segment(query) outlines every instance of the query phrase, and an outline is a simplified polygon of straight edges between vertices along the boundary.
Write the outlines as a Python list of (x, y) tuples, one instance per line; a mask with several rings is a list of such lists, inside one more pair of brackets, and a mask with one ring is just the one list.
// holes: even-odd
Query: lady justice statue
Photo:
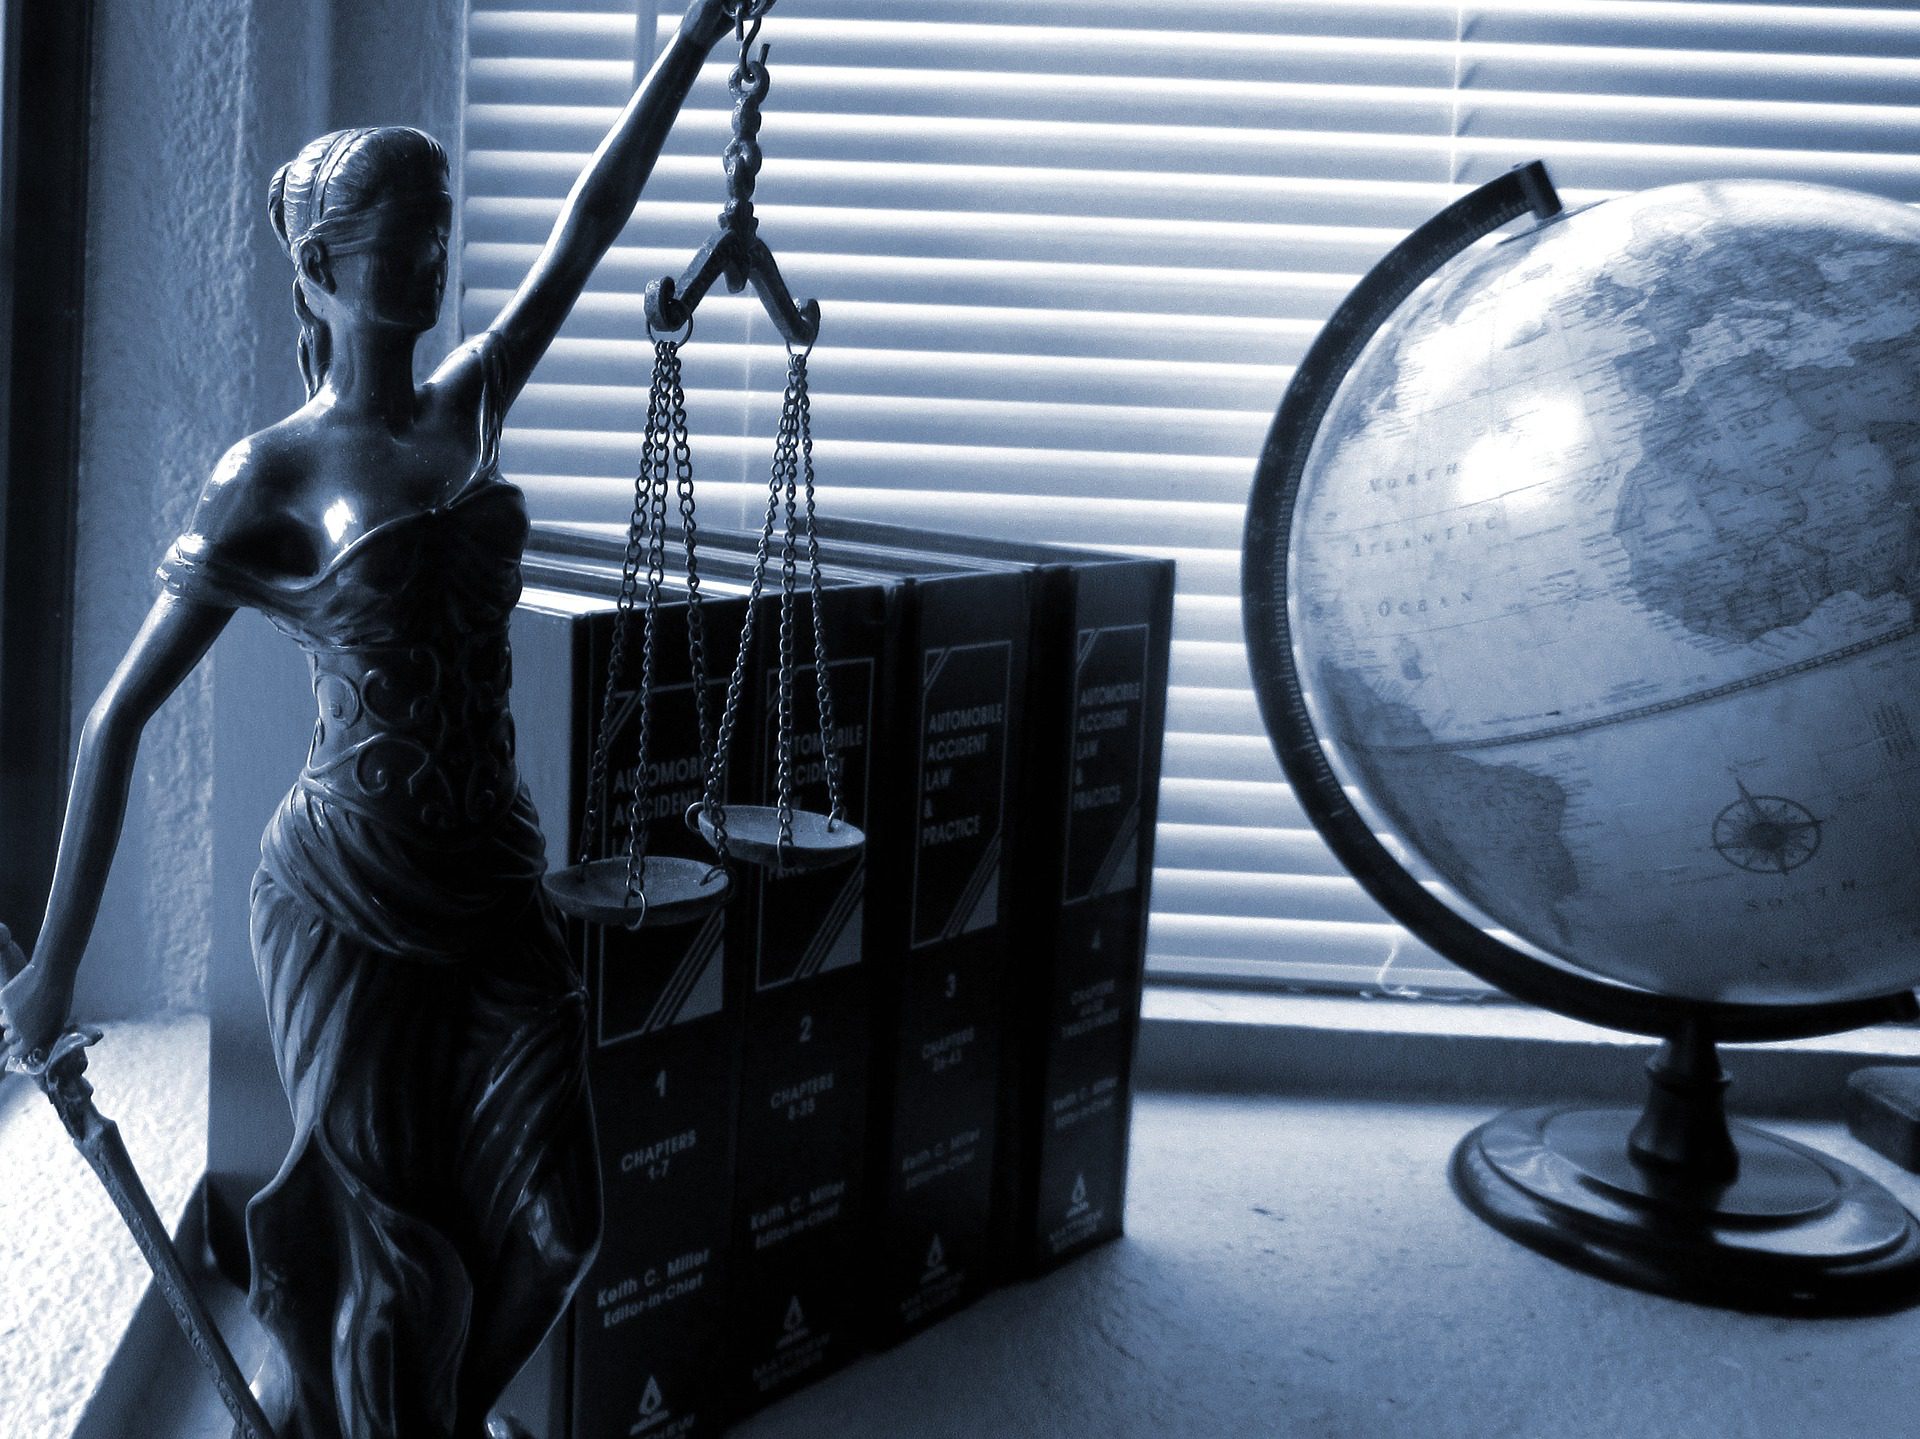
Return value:
[(772, 0), (691, 0), (680, 30), (592, 157), (525, 281), (495, 320), (415, 387), (412, 351), (438, 318), (452, 215), (446, 155), (432, 138), (409, 128), (348, 129), (313, 140), (271, 180), (269, 216), (292, 261), (307, 404), (226, 453), (160, 570), (164, 588), (84, 726), (51, 897), (33, 959), (0, 993), (0, 1039), (15, 1060), (43, 1052), (63, 1028), (124, 813), (138, 739), (146, 720), (200, 660), (240, 605), (259, 609), (309, 654), (319, 715), (308, 764), (268, 825), (251, 895), (251, 943), (297, 1136), (275, 1179), (248, 1206), (253, 1308), (271, 1345), (253, 1386), (279, 1439), (479, 1439), (516, 1432), (488, 1411), (568, 1302), (597, 1248), (601, 1223), (597, 1158), (585, 1079), (585, 1002), (540, 883), (545, 857), (535, 814), (515, 771), (507, 634), (529, 522), (521, 493), (496, 470), (501, 421), (629, 216), (708, 51)]

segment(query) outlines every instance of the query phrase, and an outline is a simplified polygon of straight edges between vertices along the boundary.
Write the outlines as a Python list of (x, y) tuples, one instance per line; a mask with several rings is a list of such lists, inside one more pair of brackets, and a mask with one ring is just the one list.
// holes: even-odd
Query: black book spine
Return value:
[(994, 1176), (1002, 1064), (1000, 1010), (1008, 943), (1009, 831), (1026, 657), (1024, 592), (1017, 572), (991, 572), (910, 579), (901, 584), (900, 654), (889, 712), (888, 798), (876, 845), (877, 900), (870, 922), (870, 944), (887, 977), (885, 1018), (878, 1031), (875, 1190), (880, 1219), (873, 1324), (880, 1342), (895, 1341), (971, 1301), (990, 1281)]
[[(605, 1219), (600, 1252), (553, 1342), (549, 1415), (565, 1415), (548, 1433), (581, 1439), (617, 1433), (643, 1439), (682, 1439), (718, 1433), (725, 1422), (719, 1387), (724, 1336), (726, 1210), (733, 1186), (733, 1095), (739, 1076), (742, 1005), (727, 983), (725, 915), (719, 911), (688, 925), (628, 931), (569, 922), (567, 938), (589, 993), (589, 1073), (600, 1152)], [(601, 607), (577, 621), (586, 639), (571, 646), (572, 694), (564, 758), (545, 752), (562, 738), (544, 727), (544, 701), (517, 705), (528, 778), (547, 828), (551, 864), (575, 860), (593, 727), (598, 723), (614, 615)], [(645, 819), (651, 853), (705, 856), (681, 818), (703, 787), (693, 685), (687, 677), (684, 604), (668, 604), (660, 612), (655, 654), (666, 680), (655, 680)], [(625, 852), (627, 807), (635, 773), (639, 711), (636, 616), (628, 673), (616, 694), (609, 766), (613, 789), (593, 839), (596, 856)], [(738, 630), (740, 606), (721, 601), (707, 609), (711, 672), (722, 676), (732, 657), (725, 638)], [(516, 621), (516, 646), (546, 641), (545, 628)], [(563, 770), (565, 796), (541, 795)], [(715, 715), (724, 682), (710, 680), (709, 701)]]
[(1034, 787), (1055, 809), (1035, 825), (1034, 845), (1056, 856), (1051, 866), (1033, 869), (1026, 907), (1040, 951), (1014, 992), (1030, 1026), (1019, 1123), (1024, 1131), (1013, 1143), (1016, 1204), (1009, 1242), (1026, 1269), (1048, 1267), (1122, 1232), (1131, 1110), (1131, 1081), (1143, 981), (1171, 630), (1171, 566), (1113, 563), (1057, 567), (1041, 575), (1051, 634), (1046, 662), (1057, 669), (1047, 719), (1055, 758), (1051, 780)]
[[(865, 855), (842, 866), (783, 874), (739, 864), (730, 942), (745, 1007), (745, 1055), (739, 1091), (738, 1164), (733, 1204), (727, 1387), (736, 1414), (749, 1411), (849, 1361), (861, 1344), (857, 1288), (850, 1280), (864, 1261), (866, 1238), (863, 1179), (868, 1143), (872, 968), (863, 951), (868, 866)], [(836, 760), (844, 818), (867, 829), (885, 613), (882, 590), (872, 585), (830, 587), (824, 607)], [(757, 622), (754, 687), (761, 699), (758, 725), (743, 730), (735, 764), (745, 763), (737, 793), (759, 805), (777, 802), (778, 598), (768, 596)], [(825, 814), (829, 804), (814, 664), (796, 662), (791, 691), (794, 725), (792, 793), (795, 807)], [(812, 655), (810, 600), (802, 592), (792, 611), (798, 653)]]

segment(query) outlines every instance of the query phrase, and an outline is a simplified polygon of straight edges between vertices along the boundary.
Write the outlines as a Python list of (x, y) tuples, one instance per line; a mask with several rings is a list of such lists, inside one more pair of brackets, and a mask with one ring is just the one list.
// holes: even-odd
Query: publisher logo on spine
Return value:
[(916, 1325), (948, 1309), (964, 1296), (967, 1280), (967, 1267), (963, 1262), (957, 1269), (949, 1263), (942, 1236), (935, 1232), (925, 1256), (924, 1267), (912, 1292), (899, 1303), (899, 1316), (907, 1325)]
[(1105, 1205), (1096, 1205), (1090, 1195), (1085, 1175), (1083, 1171), (1077, 1174), (1065, 1197), (1067, 1202), (1061, 1212), (1061, 1221), (1045, 1235), (1048, 1253), (1059, 1255), (1085, 1244), (1101, 1231), (1106, 1222), (1107, 1210)]
[(751, 1377), (756, 1390), (763, 1396), (787, 1388), (831, 1359), (835, 1341), (831, 1314), (826, 1331), (816, 1332), (812, 1329), (798, 1294), (792, 1294), (784, 1312), (780, 1334), (763, 1358), (752, 1366)]
[(634, 1439), (678, 1439), (691, 1433), (698, 1418), (697, 1414), (686, 1414), (676, 1418), (655, 1375), (650, 1375), (638, 1405), (637, 1418), (626, 1431)]
[(629, 1435), (650, 1435), (660, 1431), (673, 1419), (656, 1376), (650, 1374), (638, 1406), (638, 1421), (628, 1429)]
[(926, 1258), (925, 1269), (921, 1279), (922, 1284), (930, 1283), (942, 1277), (946, 1271), (944, 1249), (940, 1235), (936, 1233), (933, 1237)]

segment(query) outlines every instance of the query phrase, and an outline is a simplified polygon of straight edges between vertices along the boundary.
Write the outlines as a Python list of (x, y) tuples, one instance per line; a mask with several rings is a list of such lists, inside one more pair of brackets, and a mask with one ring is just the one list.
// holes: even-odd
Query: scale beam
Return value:
[(752, 199), (763, 158), (758, 138), (762, 122), (761, 107), (770, 89), (766, 44), (755, 57), (750, 49), (761, 25), (757, 14), (749, 10), (752, 23), (743, 36), (740, 57), (728, 85), (735, 99), (732, 140), (723, 155), (729, 198), (720, 216), (720, 225), (678, 282), (667, 276), (653, 281), (646, 292), (648, 326), (657, 335), (678, 335), (690, 328), (695, 310), (715, 283), (724, 278), (732, 294), (751, 286), (789, 348), (809, 350), (818, 336), (821, 316), (817, 301), (795, 302), (766, 243), (760, 237)]

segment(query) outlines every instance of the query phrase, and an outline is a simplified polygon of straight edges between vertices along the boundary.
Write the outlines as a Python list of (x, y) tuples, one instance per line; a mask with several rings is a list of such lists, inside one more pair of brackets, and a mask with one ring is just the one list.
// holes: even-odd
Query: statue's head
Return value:
[(415, 336), (436, 324), (447, 277), (447, 249), (452, 218), (448, 161), (441, 144), (419, 130), (405, 127), (373, 127), (336, 131), (313, 140), (275, 174), (270, 187), (269, 216), (295, 267), (294, 297), (303, 328), (299, 358), (309, 394), (317, 392), (329, 365), (331, 327), (342, 324), (400, 328)]

